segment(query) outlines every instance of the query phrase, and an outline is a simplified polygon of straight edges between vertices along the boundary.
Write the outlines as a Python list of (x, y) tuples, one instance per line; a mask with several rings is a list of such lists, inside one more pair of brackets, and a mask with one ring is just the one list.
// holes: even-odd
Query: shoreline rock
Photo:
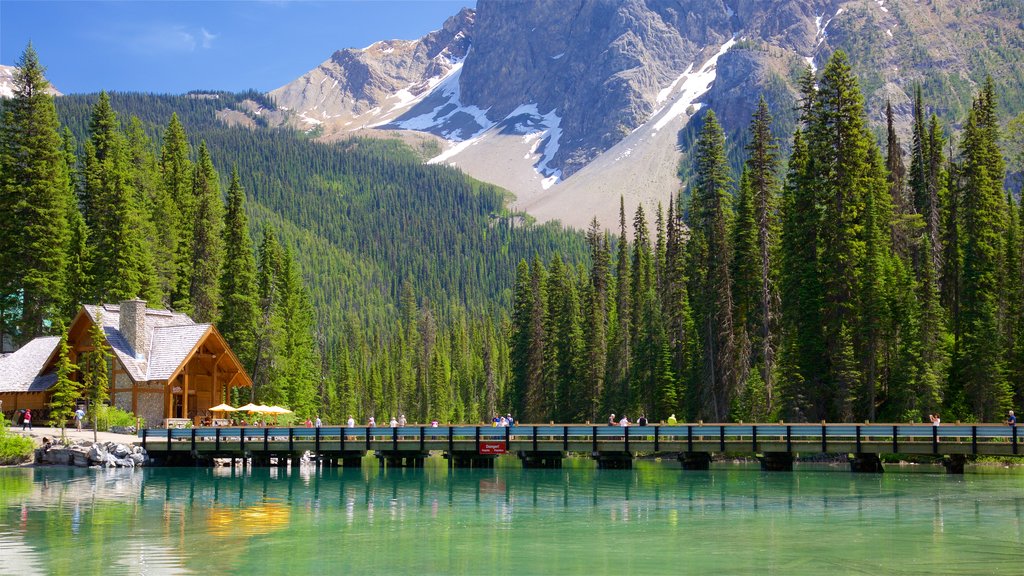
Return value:
[(53, 444), (46, 442), (35, 451), (35, 464), (52, 465), (63, 465), (81, 467), (127, 468), (141, 467), (149, 464), (150, 460), (144, 448), (136, 445), (112, 442), (105, 442), (95, 443), (87, 441), (78, 441), (68, 445)]

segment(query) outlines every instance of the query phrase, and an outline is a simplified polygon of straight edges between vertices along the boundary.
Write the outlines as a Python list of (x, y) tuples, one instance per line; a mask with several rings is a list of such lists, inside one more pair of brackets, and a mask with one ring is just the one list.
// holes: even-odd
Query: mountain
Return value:
[(745, 141), (747, 124), (759, 96), (764, 93), (776, 117), (776, 133), (785, 144), (793, 130), (798, 79), (806, 68), (822, 65), (837, 48), (847, 51), (863, 84), (872, 120), (879, 126), (886, 100), (892, 100), (902, 132), (908, 132), (912, 88), (919, 83), (944, 122), (960, 122), (978, 84), (989, 74), (995, 79), (1007, 114), (1024, 109), (1024, 72), (1018, 63), (1024, 54), (1024, 4), (1010, 0), (897, 2), (882, 0), (528, 0), (517, 2), (479, 0), (476, 11), (464, 9), (419, 41), (382, 41), (365, 48), (342, 50), (302, 77), (270, 93), (280, 106), (328, 140), (362, 131), (428, 134), (441, 140), (428, 162), (454, 165), (477, 178), (505, 187), (516, 195), (517, 205), (542, 221), (557, 219), (582, 229), (595, 214), (606, 226), (616, 221), (620, 194), (631, 212), (637, 204), (665, 203), (680, 186), (679, 173), (687, 171), (686, 153), (694, 132), (689, 120), (703, 108), (714, 109), (726, 130), (734, 159)]
[[(12, 97), (14, 93), (14, 75), (17, 68), (14, 66), (0, 65), (0, 98), (8, 97)], [(53, 95), (58, 96), (62, 95), (57, 89), (50, 85), (47, 92)]]

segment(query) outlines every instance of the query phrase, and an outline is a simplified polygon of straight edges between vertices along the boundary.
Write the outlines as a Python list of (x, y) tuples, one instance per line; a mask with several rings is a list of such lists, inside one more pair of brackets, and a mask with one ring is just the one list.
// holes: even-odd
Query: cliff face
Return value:
[[(808, 67), (821, 68), (836, 49), (847, 50), (862, 85), (870, 118), (879, 124), (886, 100), (892, 100), (902, 126), (908, 126), (912, 88), (921, 83), (926, 97), (947, 123), (962, 118), (977, 86), (988, 73), (994, 77), (1007, 113), (1024, 109), (1024, 28), (1024, 3), (945, 0), (523, 0), (479, 0), (476, 11), (465, 9), (419, 41), (383, 41), (361, 50), (342, 50), (302, 77), (270, 94), (299, 121), (320, 127), (325, 138), (343, 137), (362, 127), (433, 134), (447, 148), (431, 161), (453, 164), (475, 176), (510, 188), (523, 206), (545, 219), (556, 218), (584, 227), (592, 214), (569, 212), (596, 202), (617, 206), (619, 198), (643, 176), (645, 192), (634, 195), (637, 203), (660, 201), (679, 188), (677, 172), (693, 136), (688, 119), (705, 106), (717, 111), (734, 152), (742, 147), (750, 117), (762, 93), (774, 110), (776, 134), (787, 144), (796, 119), (794, 110), (799, 77)], [(665, 130), (681, 133), (671, 153), (648, 151), (651, 146), (673, 146), (655, 133)], [(619, 174), (620, 182), (593, 173), (598, 168)], [(599, 188), (603, 198), (578, 200)]]
[(279, 107), (294, 111), (305, 123), (316, 125), (327, 122), (347, 122), (368, 114), (383, 119), (391, 109), (401, 109), (403, 105), (428, 92), (436, 83), (431, 82), (450, 72), (454, 64), (465, 57), (470, 48), (474, 11), (465, 9), (446, 21), (442, 27), (418, 40), (397, 40), (379, 41), (364, 49), (348, 49), (337, 51), (326, 61), (294, 81), (270, 92)]

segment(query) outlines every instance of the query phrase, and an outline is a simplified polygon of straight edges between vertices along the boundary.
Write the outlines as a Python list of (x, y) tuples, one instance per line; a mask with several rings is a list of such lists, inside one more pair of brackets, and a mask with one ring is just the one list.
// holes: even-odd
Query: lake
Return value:
[(940, 466), (888, 466), (884, 475), (850, 474), (845, 466), (798, 464), (794, 472), (761, 472), (756, 466), (715, 464), (710, 471), (683, 471), (675, 461), (638, 461), (634, 470), (598, 470), (589, 459), (570, 459), (562, 470), (522, 470), (514, 458), (503, 458), (494, 470), (450, 469), (436, 456), (422, 469), (379, 469), (370, 457), (361, 469), (153, 468), (142, 470), (93, 470), (56, 467), (0, 469), (0, 574), (414, 574), (826, 574), (1024, 574), (1024, 470), (972, 466), (964, 476), (946, 475)]

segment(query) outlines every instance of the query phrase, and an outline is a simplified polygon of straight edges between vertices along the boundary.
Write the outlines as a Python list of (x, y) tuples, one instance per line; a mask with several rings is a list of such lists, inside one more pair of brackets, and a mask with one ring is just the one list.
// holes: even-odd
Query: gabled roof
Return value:
[[(141, 341), (142, 350), (134, 350), (120, 331), (120, 306), (106, 305), (84, 305), (69, 327), (69, 339), (80, 342), (90, 324), (101, 323), (108, 345), (134, 382), (165, 381), (175, 377), (204, 341), (210, 343), (209, 337), (216, 340), (216, 349), (225, 350), (239, 370), (246, 385), (251, 385), (251, 381), (227, 343), (212, 324), (197, 324), (185, 314), (147, 308), (145, 314), (145, 333)], [(0, 358), (0, 392), (41, 392), (50, 388), (57, 380), (53, 369), (58, 353), (59, 337), (42, 337), (33, 340), (14, 353)]]
[[(210, 324), (197, 324), (186, 314), (172, 312), (165, 310), (146, 309), (145, 326), (146, 333), (142, 340), (145, 344), (143, 350), (133, 350), (120, 331), (120, 305), (105, 304), (101, 306), (95, 305), (84, 305), (84, 309), (94, 323), (101, 322), (108, 343), (134, 382), (165, 379), (198, 343), (209, 328)], [(169, 369), (165, 366), (176, 357), (179, 362)], [(156, 369), (152, 368), (155, 363)]]
[(148, 366), (147, 380), (168, 380), (211, 329), (211, 324), (195, 324), (188, 326), (169, 326), (154, 330), (151, 349), (153, 353)]
[(60, 341), (60, 337), (42, 337), (34, 339), (15, 352), (0, 359), (0, 393), (7, 392), (39, 392), (47, 390), (56, 382), (56, 374), (52, 373), (42, 376), (38, 375), (56, 349)]

